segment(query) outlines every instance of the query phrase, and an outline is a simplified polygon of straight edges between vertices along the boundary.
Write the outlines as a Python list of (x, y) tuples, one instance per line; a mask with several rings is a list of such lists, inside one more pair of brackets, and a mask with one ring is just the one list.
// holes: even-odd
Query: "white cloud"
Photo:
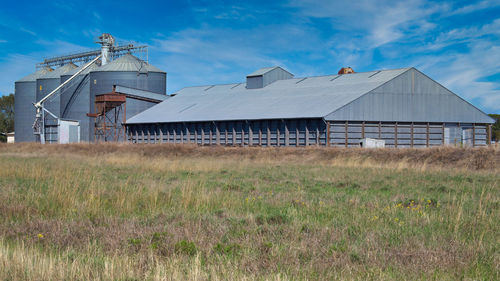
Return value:
[(486, 9), (495, 7), (500, 6), (500, 0), (484, 0), (479, 2), (464, 6), (459, 8), (452, 11), (449, 15), (460, 15), (467, 14), (478, 11)]
[(434, 26), (425, 18), (444, 9), (444, 5), (431, 4), (421, 0), (397, 1), (373, 1), (369, 0), (349, 1), (328, 1), (306, 0), (290, 0), (289, 5), (298, 9), (297, 14), (300, 16), (316, 18), (326, 18), (330, 20), (335, 29), (360, 33), (362, 36), (363, 45), (375, 48), (397, 40), (404, 36), (406, 31), (411, 28), (412, 32), (424, 32)]
[(167, 37), (160, 36), (153, 40), (153, 45), (151, 49), (151, 54), (156, 53), (158, 57), (150, 60), (159, 67), (169, 71), (169, 92), (186, 86), (205, 84), (239, 82), (245, 80), (245, 75), (261, 67), (279, 65), (287, 68), (287, 65), (294, 63), (279, 57), (286, 57), (282, 55), (289, 52), (302, 51), (310, 52), (316, 47), (323, 48), (320, 40), (315, 36), (313, 31), (306, 28), (299, 28), (293, 25), (277, 25), (239, 30), (224, 28), (214, 28), (207, 26), (200, 29), (187, 29), (173, 34)]

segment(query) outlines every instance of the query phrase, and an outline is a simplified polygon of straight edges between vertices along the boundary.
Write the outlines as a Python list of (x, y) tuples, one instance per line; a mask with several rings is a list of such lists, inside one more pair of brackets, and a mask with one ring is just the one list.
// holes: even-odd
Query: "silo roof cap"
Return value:
[(62, 66), (38, 78), (39, 79), (47, 79), (60, 78), (60, 76), (78, 67), (76, 65), (72, 63), (68, 63), (68, 64)]
[(105, 71), (123, 71), (127, 72), (128, 71), (133, 72), (131, 71), (138, 72), (157, 72), (166, 73), (158, 68), (130, 54), (126, 54), (109, 63), (92, 71), (98, 72)]
[(54, 70), (53, 69), (48, 67), (47, 67), (40, 69), (35, 72), (28, 75), (16, 81), (17, 82), (32, 82), (41, 77)]
[[(67, 76), (71, 76), (75, 74), (83, 68), (87, 63), (85, 63), (73, 69), (63, 74), (63, 75)], [(95, 62), (82, 72), (79, 74), (87, 74), (92, 71), (98, 68), (99, 66), (100, 65), (96, 62)], [(100, 60), (97, 61), (100, 62)]]

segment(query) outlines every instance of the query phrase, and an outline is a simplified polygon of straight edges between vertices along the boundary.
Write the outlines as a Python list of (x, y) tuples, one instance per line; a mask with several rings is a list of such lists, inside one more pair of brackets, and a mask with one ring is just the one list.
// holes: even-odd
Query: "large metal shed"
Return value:
[(415, 68), (396, 69), (337, 75), (297, 78), (279, 66), (259, 70), (247, 76), (246, 83), (192, 87), (184, 88), (165, 101), (127, 120), (128, 140), (137, 143), (195, 143), (204, 145), (295, 146), (321, 145), (326, 146), (359, 146), (363, 138), (381, 139), (390, 147), (426, 147), (451, 144), (458, 145), (481, 146), (490, 142), (491, 126), (494, 120), (478, 109)]

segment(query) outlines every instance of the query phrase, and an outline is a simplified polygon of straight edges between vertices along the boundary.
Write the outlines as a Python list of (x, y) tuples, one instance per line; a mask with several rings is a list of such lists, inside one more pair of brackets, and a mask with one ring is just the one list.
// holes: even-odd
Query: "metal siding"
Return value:
[[(60, 85), (60, 78), (41, 79), (37, 79), (36, 84), (37, 85), (36, 90), (36, 100), (39, 101)], [(60, 117), (60, 95), (55, 95), (47, 100), (45, 103), (45, 108), (54, 114), (58, 117)]]
[(262, 75), (263, 79), (262, 83), (263, 82), (262, 86), (265, 87), (270, 84), (276, 81), (280, 80), (289, 79), (293, 78), (293, 75), (292, 75), (288, 72), (278, 67)]
[(105, 72), (98, 71), (90, 73), (91, 92), (93, 96), (100, 94), (108, 93), (112, 91), (113, 85), (118, 85), (146, 91), (162, 95), (166, 95), (166, 74), (164, 73), (153, 72), (146, 74), (139, 74), (136, 72)]
[(36, 102), (36, 81), (28, 81), (24, 82), (15, 82), (15, 103), (14, 107), (15, 111), (14, 119), (15, 137), (15, 142), (32, 142), (36, 141), (33, 131), (32, 127), (35, 117), (36, 112), (34, 107), (32, 103)]
[[(415, 69), (411, 69), (365, 95), (325, 117), (326, 120), (355, 120), (417, 122), (449, 122), (490, 123), (491, 119), (485, 114), (453, 93), (427, 77)], [(412, 84), (412, 74), (414, 78), (414, 83)], [(411, 89), (413, 84), (414, 90)]]
[(247, 89), (255, 89), (262, 88), (263, 86), (263, 76), (258, 76), (254, 77), (248, 77), (247, 79), (247, 83), (246, 85)]
[[(90, 130), (90, 124), (94, 120), (86, 115), (87, 113), (94, 112), (94, 105), (90, 103), (90, 94), (89, 75), (80, 75), (67, 86), (61, 89), (60, 102), (60, 106), (61, 118), (72, 120), (78, 120), (80, 123), (80, 135), (81, 141), (86, 142), (94, 141), (94, 132)], [(70, 76), (66, 75), (61, 77), (61, 84), (71, 77)]]
[[(414, 147), (427, 147), (427, 141), (430, 147), (443, 144), (442, 124), (429, 124), (429, 135), (427, 135), (427, 123), (420, 123), (414, 124), (410, 123), (382, 122), (379, 128), (379, 123), (371, 122), (364, 122), (364, 138), (384, 139), (386, 147), (412, 147), (412, 142)], [(330, 124), (330, 145), (345, 147), (352, 147), (359, 146), (363, 135), (363, 122), (355, 121), (347, 121), (347, 144), (346, 141), (346, 121), (332, 121)], [(411, 132), (413, 127), (413, 136)]]

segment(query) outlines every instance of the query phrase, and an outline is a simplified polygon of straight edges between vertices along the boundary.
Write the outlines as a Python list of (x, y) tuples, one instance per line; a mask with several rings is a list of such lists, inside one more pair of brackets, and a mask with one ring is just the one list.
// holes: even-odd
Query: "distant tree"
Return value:
[(490, 114), (488, 115), (496, 120), (496, 123), (493, 124), (492, 129), (492, 139), (497, 142), (500, 141), (500, 114)]
[(5, 142), (6, 140), (6, 134), (10, 132), (14, 131), (14, 93), (9, 95), (3, 96), (0, 97), (0, 141)]

